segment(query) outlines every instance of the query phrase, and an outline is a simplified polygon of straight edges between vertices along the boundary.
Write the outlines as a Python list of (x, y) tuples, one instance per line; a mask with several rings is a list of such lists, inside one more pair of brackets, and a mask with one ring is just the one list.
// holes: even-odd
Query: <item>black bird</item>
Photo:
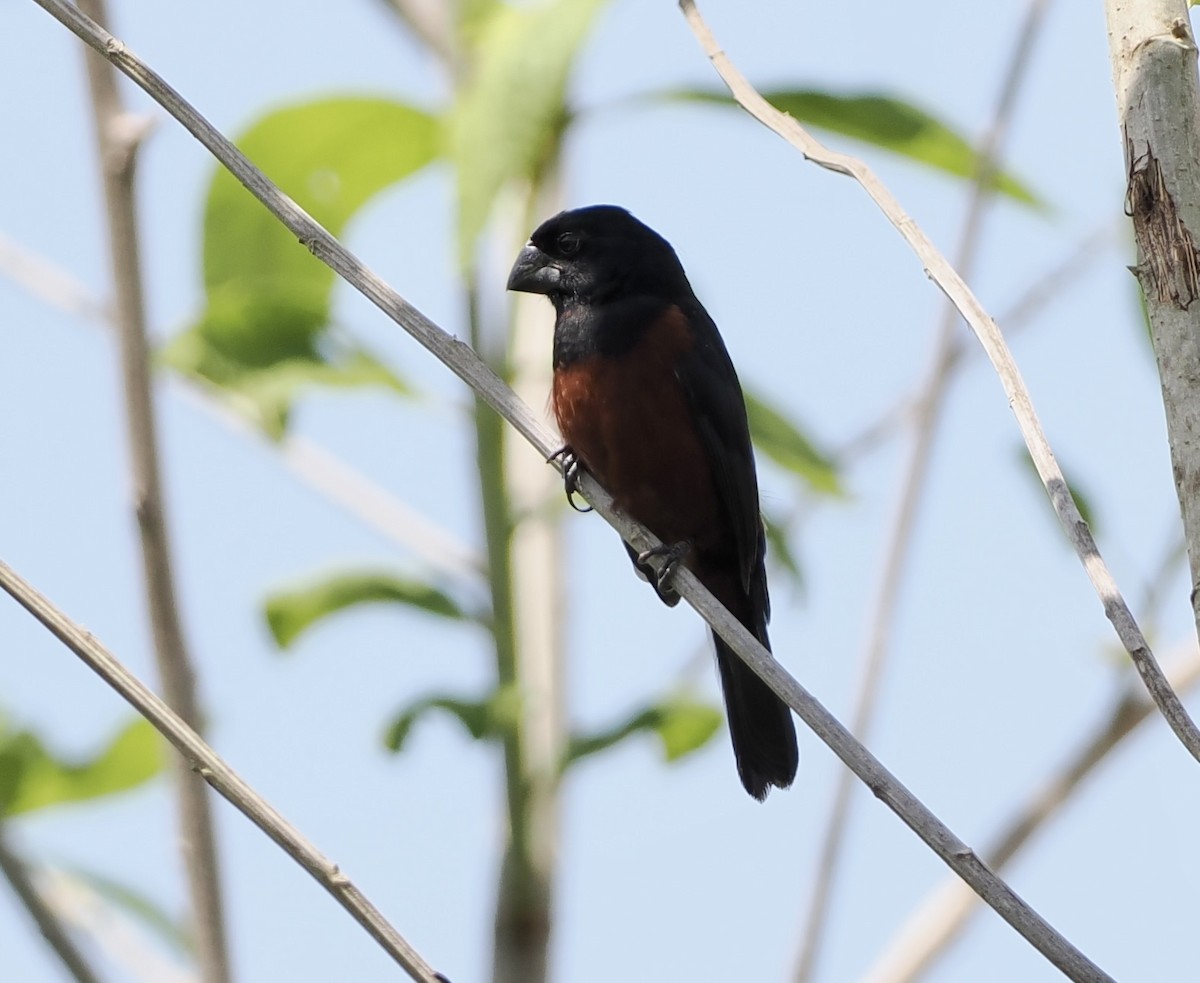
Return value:
[[(555, 307), (552, 406), (566, 446), (562, 449), (569, 498), (581, 466), (612, 494), (617, 507), (649, 528), (663, 543), (668, 569), (681, 562), (768, 648), (769, 602), (756, 472), (741, 385), (716, 326), (697, 298), (670, 243), (619, 206), (599, 205), (560, 213), (536, 229), (511, 270), (508, 289), (547, 295)], [(716, 654), (739, 776), (748, 793), (762, 801), (772, 786), (788, 788), (797, 772), (798, 752), (790, 709), (714, 634)], [(678, 603), (668, 572), (660, 578), (627, 546), (636, 567), (646, 572), (664, 603)]]

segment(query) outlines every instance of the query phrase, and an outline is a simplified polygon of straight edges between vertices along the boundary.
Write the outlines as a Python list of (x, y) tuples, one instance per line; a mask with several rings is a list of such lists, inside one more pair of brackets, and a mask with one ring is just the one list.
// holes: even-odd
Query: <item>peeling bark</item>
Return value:
[(1140, 258), (1137, 273), (1144, 292), (1161, 302), (1170, 302), (1185, 312), (1200, 291), (1200, 271), (1194, 237), (1184, 223), (1167, 186), (1161, 163), (1147, 143), (1144, 153), (1137, 155), (1131, 141), (1126, 137), (1126, 159), (1130, 161), (1126, 199), (1126, 214), (1132, 218)]

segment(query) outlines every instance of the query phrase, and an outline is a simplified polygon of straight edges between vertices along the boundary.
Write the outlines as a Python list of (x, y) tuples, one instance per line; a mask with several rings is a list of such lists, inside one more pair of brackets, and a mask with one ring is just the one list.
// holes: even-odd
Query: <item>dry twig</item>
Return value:
[(5, 564), (0, 561), (0, 586), (162, 733), (203, 779), (240, 811), (317, 880), (412, 978), (422, 983), (445, 983), (336, 865), (324, 856), (222, 760), (185, 721), (113, 656), (94, 637), (63, 614)]
[[(1110, 752), (1154, 712), (1154, 706), (1144, 690), (1131, 681), (1095, 730), (1005, 824), (984, 855), (990, 866), (1002, 870), (1043, 826), (1056, 815), (1095, 768), (1110, 758)], [(862, 983), (916, 983), (963, 931), (970, 916), (976, 910), (978, 900), (958, 879), (948, 878), (919, 905), (861, 978)], [(1172, 661), (1168, 676), (1176, 690), (1185, 691), (1200, 682), (1200, 650), (1194, 648), (1189, 654)]]
[(99, 978), (90, 966), (53, 909), (40, 894), (24, 861), (10, 846), (6, 829), (0, 823), (0, 871), (37, 925), (40, 932), (76, 983), (100, 983)]
[[(232, 431), (258, 443), (261, 448), (275, 454), (284, 467), (303, 484), (360, 521), (369, 530), (409, 552), (432, 568), (470, 588), (479, 580), (484, 564), (483, 557), (447, 530), (420, 513), (323, 446), (289, 431), (277, 440), (267, 438), (239, 407), (216, 389), (181, 373), (166, 374), (167, 384), (183, 398)], [(0, 234), (0, 273), (58, 310), (106, 328), (114, 328), (110, 311), (78, 279), (40, 255)]]
[[(158, 455), (156, 426), (150, 374), (134, 184), (137, 153), (147, 129), (146, 120), (134, 118), (122, 108), (115, 71), (103, 58), (88, 50), (86, 64), (107, 215), (115, 300), (113, 317), (118, 330), (135, 513), (138, 527), (145, 589), (158, 671), (167, 701), (193, 729), (202, 729), (194, 667), (184, 638), (177, 601)], [(230, 974), (217, 847), (207, 789), (180, 758), (173, 758), (178, 799), (180, 842), (188, 883), (197, 962), (203, 983), (230, 983)], [(107, 21), (104, 0), (78, 0), (81, 10), (98, 22)]]

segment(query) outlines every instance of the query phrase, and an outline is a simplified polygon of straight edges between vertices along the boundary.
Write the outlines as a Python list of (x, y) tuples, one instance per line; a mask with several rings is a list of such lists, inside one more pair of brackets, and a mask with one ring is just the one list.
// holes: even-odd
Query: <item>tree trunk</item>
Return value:
[(1106, 7), (1114, 82), (1128, 182), (1125, 208), (1132, 219), (1137, 245), (1136, 274), (1144, 296), (1162, 388), (1174, 478), (1182, 514), (1193, 585), (1191, 597), (1195, 616), (1200, 573), (1200, 305), (1200, 266), (1194, 230), (1200, 231), (1200, 153), (1197, 54), (1185, 0), (1107, 0)]

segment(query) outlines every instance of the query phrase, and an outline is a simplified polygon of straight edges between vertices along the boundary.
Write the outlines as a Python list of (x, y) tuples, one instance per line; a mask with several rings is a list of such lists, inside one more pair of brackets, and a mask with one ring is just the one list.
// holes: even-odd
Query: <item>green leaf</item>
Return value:
[(64, 761), (54, 756), (34, 733), (28, 731), (6, 732), (0, 735), (0, 817), (6, 818), (52, 806), (103, 797), (135, 788), (157, 775), (163, 766), (161, 742), (154, 728), (144, 719), (137, 718), (121, 729), (106, 747), (93, 757), (76, 762)]
[[(1060, 468), (1063, 472), (1067, 483), (1067, 487), (1083, 520), (1087, 523), (1093, 534), (1097, 534), (1096, 516), (1090, 504), (1090, 499), (1071, 478), (1060, 461)], [(1050, 502), (1046, 495), (1046, 491), (1036, 467), (1026, 447), (1022, 444), (1018, 449), (1017, 454), (1023, 465), (1023, 469), (1036, 483), (1040, 495), (1050, 506)], [(1057, 518), (1051, 506), (1051, 514)]]
[[(415, 173), (436, 158), (440, 150), (439, 124), (433, 116), (412, 106), (383, 98), (341, 97), (316, 100), (270, 112), (237, 138), (238, 147), (287, 194), (335, 236), (340, 235), (349, 219), (377, 192)], [(242, 285), (251, 295), (261, 292), (265, 284), (288, 289), (307, 284), (332, 284), (334, 274), (314, 257), (224, 168), (217, 169), (210, 187), (204, 214), (204, 284), (208, 291)]]
[(412, 389), (364, 349), (346, 346), (325, 346), (337, 352), (335, 356), (322, 358), (308, 353), (274, 360), (260, 368), (226, 358), (211, 342), (202, 328), (194, 328), (177, 335), (160, 353), (161, 361), (180, 372), (197, 376), (223, 388), (225, 396), (273, 439), (283, 438), (291, 406), (305, 387), (316, 386), (351, 388), (371, 385), (386, 388), (402, 395), (411, 395)]
[(481, 31), (500, 4), (500, 0), (458, 0), (454, 6), (454, 11), (457, 18), (457, 29), (461, 38), (469, 43), (477, 40)]
[(659, 705), (660, 716), (655, 729), (662, 743), (664, 754), (667, 761), (675, 761), (699, 749), (710, 740), (720, 727), (722, 720), (722, 713), (715, 707), (681, 698), (675, 698)]
[(371, 571), (356, 571), (334, 574), (302, 588), (279, 592), (268, 598), (265, 604), (266, 621), (276, 642), (281, 648), (287, 648), (307, 629), (320, 619), (358, 604), (386, 602), (407, 605), (441, 617), (456, 620), (480, 620), (480, 616), (467, 611), (447, 593), (425, 582), (388, 573)]
[[(262, 424), (277, 433), (286, 421), (287, 408), (301, 385), (322, 384), (356, 385), (382, 384), (401, 392), (405, 387), (363, 350), (328, 336), (334, 273), (317, 259), (223, 168), (213, 176), (204, 209), (203, 254), (206, 308), (196, 323), (169, 344), (163, 356), (166, 364), (250, 399)], [(242, 150), (333, 235), (341, 234), (350, 218), (377, 192), (415, 173), (438, 156), (441, 146), (440, 124), (434, 117), (413, 107), (384, 99), (333, 97), (273, 111), (251, 127), (237, 141)], [(263, 372), (283, 363), (288, 368), (264, 383)], [(361, 370), (368, 361), (375, 367), (370, 373)]]
[(656, 734), (661, 741), (665, 757), (668, 762), (677, 760), (699, 749), (710, 739), (720, 726), (722, 718), (720, 711), (707, 704), (700, 703), (682, 695), (667, 697), (661, 702), (636, 712), (623, 721), (607, 729), (589, 735), (574, 735), (569, 739), (564, 769), (582, 759), (608, 749), (634, 735), (648, 732)]
[[(799, 89), (782, 89), (762, 92), (763, 96), (777, 108), (805, 124), (879, 147), (948, 174), (969, 179), (976, 177), (980, 166), (980, 156), (970, 143), (949, 126), (912, 104), (893, 96), (873, 93), (841, 95), (823, 91)], [(1008, 172), (1000, 172), (994, 179), (994, 190), (1019, 202), (1041, 209), (1047, 206), (1022, 182)], [(699, 89), (666, 93), (667, 97), (733, 107), (737, 105), (728, 94), (717, 90)]]
[(451, 145), (456, 170), (459, 217), (458, 234), (460, 261), (467, 265), (476, 240), (487, 221), (497, 195), (507, 182), (516, 178), (535, 179), (555, 157), (569, 115), (566, 105), (566, 87), (569, 73), (591, 23), (604, 0), (553, 0), (521, 6), (497, 5), (487, 17), (474, 25), (474, 72), (462, 90), (451, 119)]
[(126, 885), (107, 876), (87, 869), (72, 866), (63, 870), (68, 876), (78, 879), (107, 902), (132, 916), (181, 955), (194, 955), (194, 943), (184, 923), (174, 918), (159, 904), (139, 889)]
[(446, 695), (433, 695), (420, 698), (399, 714), (388, 728), (384, 738), (385, 746), (395, 753), (401, 750), (414, 724), (431, 711), (441, 711), (449, 714), (457, 720), (475, 741), (498, 740), (516, 724), (519, 707), (519, 695), (516, 687), (501, 687), (484, 700), (472, 700)]
[(781, 412), (769, 404), (758, 394), (746, 390), (745, 399), (752, 439), (759, 449), (782, 467), (798, 475), (817, 493), (834, 496), (844, 495), (836, 465), (831, 458), (823, 453)]

